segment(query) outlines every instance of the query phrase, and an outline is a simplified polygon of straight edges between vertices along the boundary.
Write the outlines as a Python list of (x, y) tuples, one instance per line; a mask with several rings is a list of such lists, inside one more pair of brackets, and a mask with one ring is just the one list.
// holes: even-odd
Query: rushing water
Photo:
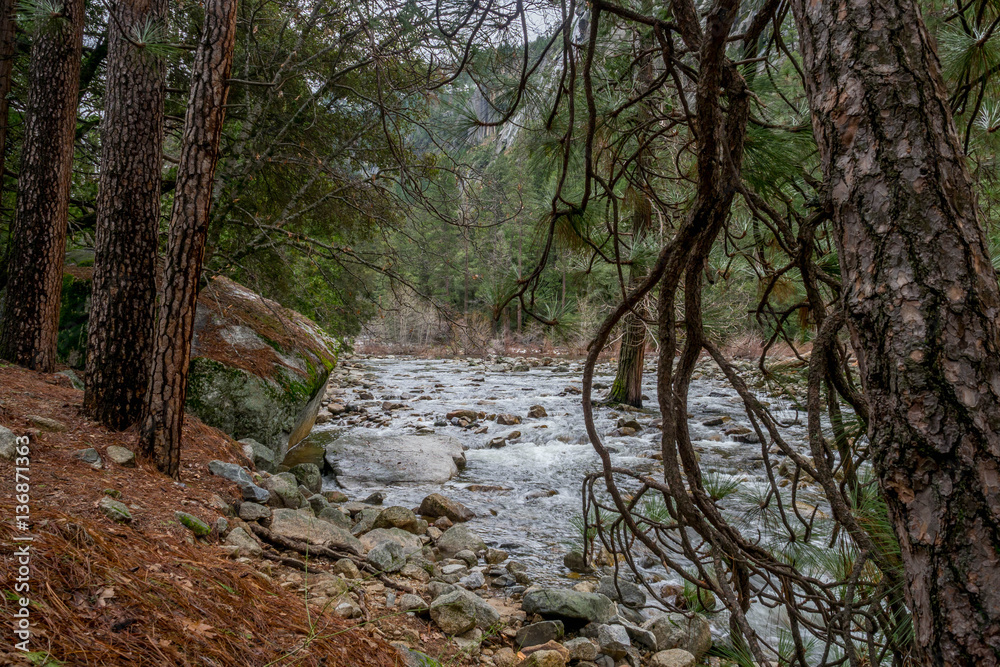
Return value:
[[(350, 376), (359, 386), (343, 388), (341, 400), (368, 407), (369, 414), (381, 412), (381, 401), (404, 402), (409, 408), (395, 411), (381, 430), (388, 434), (413, 434), (419, 428), (433, 428), (436, 433), (454, 436), (467, 446), (467, 468), (446, 484), (371, 486), (348, 491), (355, 500), (377, 490), (386, 493), (385, 504), (417, 507), (426, 495), (437, 491), (474, 509), (478, 517), (469, 524), (488, 543), (510, 552), (513, 558), (525, 563), (536, 580), (550, 582), (565, 575), (561, 559), (571, 546), (580, 544), (580, 533), (575, 524), (582, 512), (581, 481), (586, 473), (600, 471), (600, 460), (585, 436), (580, 395), (572, 391), (581, 387), (582, 363), (569, 361), (519, 372), (496, 370), (479, 362), (401, 358), (355, 360)], [(735, 426), (748, 425), (737, 393), (721, 378), (713, 365), (701, 366), (691, 387), (689, 405), (691, 435), (705, 471), (713, 474), (717, 482), (735, 479), (741, 492), (728, 501), (735, 516), (756, 490), (767, 488), (760, 445), (743, 443), (723, 433)], [(614, 464), (661, 476), (662, 465), (651, 456), (659, 450), (659, 430), (649, 425), (657, 418), (653, 371), (644, 374), (645, 409), (635, 414), (605, 407), (596, 408), (596, 424), (612, 454)], [(445, 413), (459, 409), (519, 415), (525, 421), (513, 427), (487, 422), (490, 431), (483, 435), (454, 425), (441, 426)], [(805, 443), (804, 430), (793, 411), (783, 410), (776, 415), (789, 424), (785, 436), (790, 443)], [(630, 438), (612, 435), (620, 418), (637, 419), (645, 428)], [(490, 439), (520, 430), (522, 438), (500, 449), (487, 448)], [(603, 364), (595, 374), (595, 386), (611, 385), (615, 368)], [(345, 429), (343, 425), (332, 423), (317, 426), (312, 441), (329, 439), (328, 431)], [(538, 419), (525, 418), (531, 405), (543, 405), (549, 417)], [(731, 418), (723, 426), (702, 425), (722, 416)], [(369, 402), (356, 399), (361, 391), (374, 394)], [(337, 488), (332, 476), (326, 480), (326, 489)], [(669, 580), (680, 581), (661, 569), (658, 574)], [(607, 389), (597, 389), (594, 398), (605, 395)], [(485, 486), (503, 490), (481, 490)]]

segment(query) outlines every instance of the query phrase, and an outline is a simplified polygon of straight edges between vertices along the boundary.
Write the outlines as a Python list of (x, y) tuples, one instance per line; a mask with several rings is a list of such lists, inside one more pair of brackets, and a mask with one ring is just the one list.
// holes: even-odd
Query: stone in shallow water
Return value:
[(460, 524), (454, 526), (443, 533), (437, 542), (437, 547), (444, 556), (451, 557), (460, 552), (466, 550), (476, 552), (485, 550), (487, 547), (480, 537), (476, 534), (464, 524)]
[(475, 513), (461, 503), (457, 501), (450, 499), (438, 493), (434, 493), (425, 497), (422, 501), (418, 512), (425, 517), (442, 517), (446, 518), (452, 522), (459, 523), (468, 521), (476, 517)]
[(579, 621), (606, 622), (615, 616), (614, 602), (605, 596), (597, 593), (587, 593), (566, 589), (545, 588), (531, 591), (524, 596), (522, 606), (525, 612)]
[(443, 483), (455, 476), (465, 463), (462, 444), (454, 437), (443, 435), (406, 435), (388, 436), (370, 429), (358, 429), (341, 437), (327, 445), (326, 459), (336, 474), (338, 483), (348, 489), (370, 484), (425, 483)]

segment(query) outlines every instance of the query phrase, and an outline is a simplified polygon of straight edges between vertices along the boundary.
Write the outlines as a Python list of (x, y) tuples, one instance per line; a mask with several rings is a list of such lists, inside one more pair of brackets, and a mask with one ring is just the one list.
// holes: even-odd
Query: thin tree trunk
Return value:
[(636, 407), (642, 407), (642, 382), (645, 353), (646, 328), (643, 320), (634, 313), (630, 312), (624, 318), (624, 333), (620, 347), (616, 376), (608, 397), (609, 402), (630, 405)]
[(2, 193), (5, 168), (6, 147), (9, 123), (9, 103), (8, 96), (11, 90), (13, 65), (15, 50), (15, 19), (14, 15), (15, 5), (15, 0), (0, 0), (0, 193)]
[(109, 22), (109, 44), (106, 103), (102, 132), (101, 171), (97, 201), (96, 246), (92, 304), (88, 327), (87, 368), (84, 409), (90, 416), (114, 429), (125, 429), (141, 417), (148, 384), (156, 298), (155, 271), (160, 210), (164, 105), (164, 68), (161, 60), (133, 43), (123, 32), (148, 23), (161, 24), (166, 16), (167, 0), (121, 0), (113, 9), (116, 18)]
[(178, 477), (184, 407), (199, 280), (201, 274), (214, 178), (224, 117), (236, 30), (237, 0), (208, 0), (202, 37), (195, 55), (168, 244), (145, 415), (140, 433), (141, 447), (146, 454), (152, 456), (161, 471), (174, 478)]
[(955, 131), (935, 52), (916, 4), (911, 0), (804, 2), (792, 2), (801, 37), (808, 95), (831, 203), (842, 275), (844, 306), (864, 364), (863, 379), (871, 409), (870, 436), (873, 460), (902, 550), (918, 662), (928, 665), (995, 665), (1000, 663), (1000, 427), (1000, 295), (964, 156)]
[(61, 14), (47, 19), (37, 32), (30, 57), (29, 87), (15, 217), (12, 229), (5, 300), (0, 326), (0, 356), (17, 364), (45, 372), (54, 370), (57, 354), (57, 337), (74, 145), (84, 14), (84, 0), (66, 0)]

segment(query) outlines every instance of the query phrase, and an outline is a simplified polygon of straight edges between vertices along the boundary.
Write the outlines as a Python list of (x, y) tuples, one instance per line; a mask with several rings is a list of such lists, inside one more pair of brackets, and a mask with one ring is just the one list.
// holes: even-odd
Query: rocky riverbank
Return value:
[[(222, 509), (228, 517), (218, 529), (228, 553), (249, 564), (269, 546), (295, 555), (284, 560), (307, 569), (302, 556), (330, 560), (333, 566), (311, 589), (310, 605), (329, 609), (346, 619), (361, 619), (366, 597), (381, 607), (428, 619), (452, 640), (463, 656), (497, 667), (619, 667), (691, 667), (704, 658), (713, 643), (708, 622), (699, 616), (660, 611), (641, 613), (647, 602), (644, 591), (624, 576), (597, 576), (569, 587), (535, 586), (524, 565), (499, 548), (490, 548), (467, 522), (476, 518), (469, 508), (440, 494), (427, 495), (416, 509), (383, 505), (381, 493), (357, 502), (338, 491), (321, 492), (316, 464), (297, 464), (289, 472), (257, 474), (239, 466), (212, 460), (208, 470), (237, 484), (242, 499)], [(409, 665), (427, 665), (419, 637), (402, 635), (396, 642)]]

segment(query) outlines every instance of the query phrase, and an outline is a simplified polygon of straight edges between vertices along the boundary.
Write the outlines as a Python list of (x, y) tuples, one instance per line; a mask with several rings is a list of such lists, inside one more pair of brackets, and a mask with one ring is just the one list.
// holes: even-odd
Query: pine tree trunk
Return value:
[(84, 409), (92, 418), (114, 429), (124, 429), (140, 419), (148, 384), (156, 298), (155, 271), (160, 210), (164, 104), (164, 66), (158, 58), (133, 44), (126, 34), (136, 26), (163, 24), (168, 6), (166, 0), (121, 0), (114, 8), (116, 20), (110, 21), (105, 106), (102, 133), (101, 172), (98, 192), (93, 293), (88, 329), (87, 368)]
[(203, 33), (195, 56), (172, 214), (149, 386), (140, 438), (142, 451), (153, 457), (159, 470), (172, 477), (178, 478), (184, 408), (198, 287), (203, 261), (214, 178), (224, 117), (236, 30), (237, 0), (208, 0)]
[(873, 461), (902, 550), (918, 662), (928, 665), (995, 665), (1000, 663), (1000, 427), (1000, 295), (964, 156), (957, 137), (933, 46), (914, 0), (807, 2), (793, 1), (807, 76), (807, 89), (833, 213), (846, 312), (863, 361), (863, 379), (870, 406)]
[(14, 16), (15, 4), (14, 0), (0, 0), (0, 193), (2, 188), (6, 166), (5, 160), (9, 120), (9, 103), (8, 96), (11, 90), (13, 65), (15, 50), (15, 23)]
[(56, 364), (58, 326), (75, 134), (84, 16), (84, 0), (65, 0), (62, 13), (48, 19), (35, 35), (29, 64), (29, 87), (14, 225), (12, 229), (5, 300), (0, 325), (0, 357), (42, 372), (51, 372)]
[(624, 317), (624, 334), (621, 343), (616, 376), (608, 397), (609, 402), (630, 405), (636, 407), (642, 407), (642, 382), (645, 353), (646, 327), (642, 319), (631, 312)]

